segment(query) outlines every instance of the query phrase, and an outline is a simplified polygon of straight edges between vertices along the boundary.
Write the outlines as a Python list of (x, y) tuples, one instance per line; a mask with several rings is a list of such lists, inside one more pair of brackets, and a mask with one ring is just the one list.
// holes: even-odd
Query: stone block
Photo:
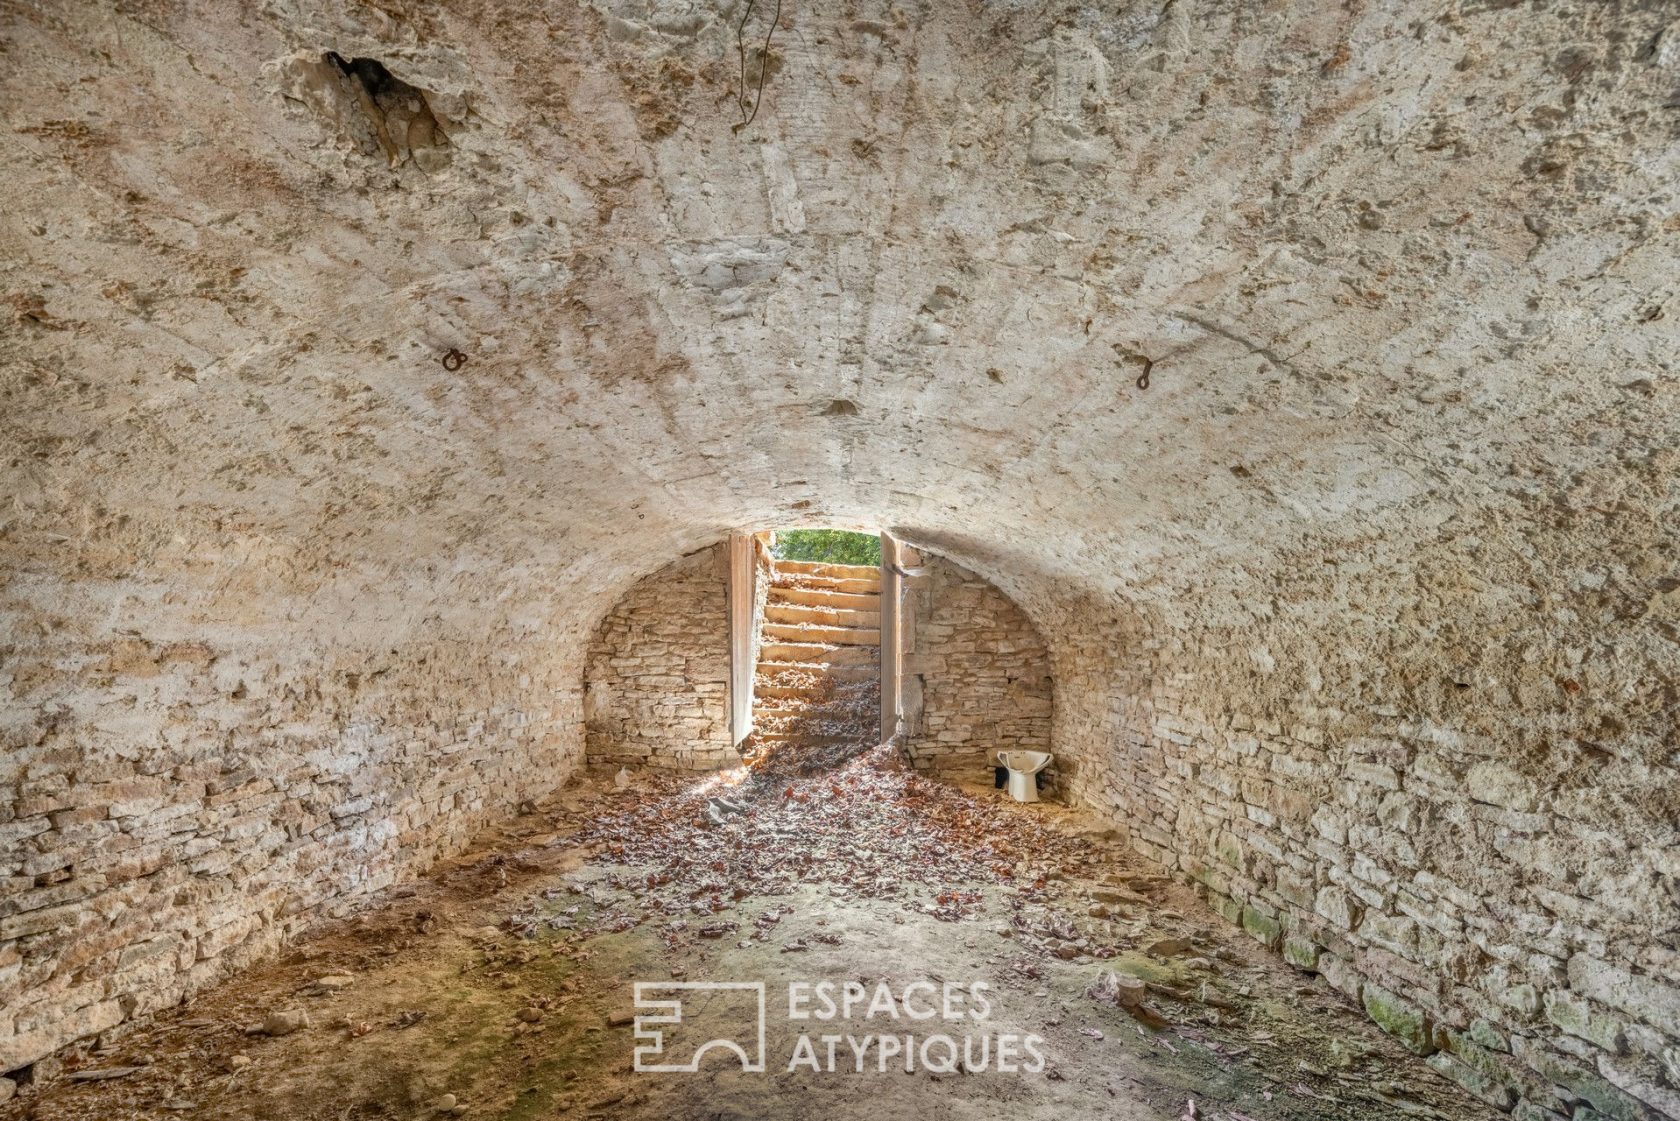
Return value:
[(1203, 884), (1210, 892), (1220, 895), (1228, 895), (1231, 890), (1231, 879), (1222, 871), (1193, 858), (1185, 857), (1180, 860), (1185, 873), (1194, 881)]
[(1571, 1097), (1583, 1100), (1593, 1109), (1614, 1121), (1648, 1121), (1647, 1111), (1641, 1103), (1604, 1079), (1596, 1071), (1587, 1069), (1576, 1060), (1564, 1057), (1545, 1044), (1529, 1039), (1513, 1039), (1513, 1048), (1518, 1057), (1546, 1079), (1563, 1090)]
[(1446, 1052), (1438, 1052), (1426, 1058), (1427, 1063), (1439, 1073), (1456, 1082), (1476, 1096), (1501, 1110), (1510, 1111), (1517, 1103), (1517, 1094), (1511, 1087), (1492, 1078), (1482, 1071), (1469, 1066)]
[(1465, 788), (1472, 800), (1524, 813), (1533, 811), (1539, 802), (1539, 787), (1536, 781), (1504, 764), (1492, 761), (1483, 761), (1472, 765), (1465, 777)]
[(1591, 1042), (1613, 1054), (1621, 1054), (1626, 1048), (1625, 1027), (1622, 1021), (1611, 1016), (1597, 1013), (1585, 999), (1569, 992), (1553, 990), (1544, 994), (1543, 1003), (1546, 1018), (1566, 1032)]
[(1311, 877), (1307, 875), (1290, 868), (1279, 868), (1276, 877), (1278, 894), (1291, 903), (1305, 909), (1313, 909), (1316, 895)]
[(1372, 944), (1409, 960), (1416, 960), (1418, 956), (1418, 926), (1411, 918), (1387, 915), (1374, 910), (1366, 913), (1358, 928), (1358, 934)]
[(1669, 982), (1638, 974), (1583, 953), (1574, 955), (1567, 964), (1570, 988), (1580, 994), (1643, 1020), (1672, 1037), (1680, 1037), (1680, 988)]
[(1363, 986), (1362, 1000), (1368, 1015), (1381, 1029), (1397, 1038), (1415, 1053), (1426, 1056), (1434, 1052), (1429, 1016), (1423, 1009), (1392, 992), (1375, 984), (1368, 983)]
[(1281, 923), (1272, 911), (1250, 904), (1242, 908), (1240, 919), (1243, 929), (1258, 941), (1270, 949), (1277, 949), (1283, 934), (1283, 928)]
[(1472, 1020), (1465, 1034), (1474, 1044), (1492, 1051), (1509, 1053), (1510, 1049), (1509, 1041), (1505, 1035), (1497, 1026), (1485, 1019), (1479, 1017)]
[(0, 942), (74, 928), (81, 920), (85, 908), (79, 903), (28, 911), (0, 920)]
[(1561, 1108), (1562, 1102), (1558, 1100), (1550, 1084), (1523, 1063), (1518, 1061), (1505, 1050), (1490, 1049), (1476, 1042), (1468, 1032), (1461, 1032), (1438, 1024), (1435, 1028), (1435, 1041), (1442, 1050), (1450, 1052), (1465, 1065), (1480, 1072), (1497, 1083), (1512, 1087), (1520, 1097), (1547, 1108)]
[(10, 852), (22, 842), (38, 836), (49, 831), (53, 826), (46, 817), (35, 817), (0, 824), (0, 851)]
[(1228, 921), (1236, 925), (1241, 925), (1244, 908), (1240, 902), (1229, 896), (1216, 893), (1209, 891), (1209, 902), (1213, 909)]
[(1329, 871), (1328, 876), (1332, 883), (1339, 886), (1355, 897), (1364, 907), (1371, 908), (1382, 906), (1385, 900), (1384, 892), (1362, 880), (1344, 867), (1332, 866)]
[(1327, 885), (1318, 891), (1314, 905), (1314, 912), (1339, 930), (1351, 931), (1358, 925), (1363, 914), (1363, 908), (1343, 886)]
[(1344, 772), (1347, 776), (1357, 782), (1387, 790), (1399, 790), (1400, 782), (1398, 773), (1394, 768), (1381, 764), (1357, 762), (1349, 762), (1345, 767)]
[(112, 999), (85, 1005), (38, 1027), (0, 1040), (0, 1070), (12, 1071), (43, 1059), (70, 1042), (108, 1029), (121, 1022), (123, 1015), (119, 1001)]
[(1597, 1066), (1600, 1074), (1611, 1084), (1665, 1117), (1680, 1118), (1680, 1090), (1665, 1085), (1656, 1065), (1637, 1063), (1631, 1059), (1600, 1054), (1597, 1058)]
[(1541, 1008), (1541, 999), (1537, 986), (1527, 982), (1519, 982), (1505, 985), (1494, 990), (1495, 1000), (1524, 1017), (1532, 1017), (1538, 1014)]
[(1285, 961), (1295, 967), (1310, 971), (1316, 971), (1321, 953), (1320, 947), (1309, 938), (1299, 933), (1292, 933), (1284, 938), (1282, 950)]

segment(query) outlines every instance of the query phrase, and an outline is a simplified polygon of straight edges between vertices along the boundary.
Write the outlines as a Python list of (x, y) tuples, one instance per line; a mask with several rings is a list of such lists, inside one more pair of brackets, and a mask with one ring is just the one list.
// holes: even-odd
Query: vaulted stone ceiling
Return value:
[(734, 530), (817, 523), (889, 528), (984, 575), (1022, 604), (1049, 648), (1059, 786), (1269, 944), (1297, 934), (1291, 960), (1381, 1009), (1510, 1031), (1511, 1060), (1597, 1109), (1618, 1093), (1680, 1113), (1673, 976), (1680, 975), (1680, 758), (1674, 737), (1679, 639), (1680, 14), (1671, 3), (1472, 0), (797, 5), (734, 1), (140, 2), (0, 5), (0, 297), (0, 953), (1, 1073), (175, 1001), (430, 862), (564, 780), (583, 755), (583, 640), (635, 579)]
[(633, 578), (732, 529), (808, 523), (888, 526), (986, 573), (1023, 601), (1059, 650), (1127, 621), (1296, 688), (1320, 689), (1329, 663), (1442, 716), (1464, 688), (1591, 739), (1596, 697), (1657, 752), (1680, 616), (1674, 539), (1680, 26), (1664, 3), (1246, 3), (787, 6), (752, 123), (740, 126), (741, 54), (765, 35), (771, 9), (705, 2), (263, 4), (12, 5), (6, 16), (0, 102), (12, 139), (4, 195), (3, 547), (18, 629), (226, 626), (381, 645), (414, 633), (586, 628)]

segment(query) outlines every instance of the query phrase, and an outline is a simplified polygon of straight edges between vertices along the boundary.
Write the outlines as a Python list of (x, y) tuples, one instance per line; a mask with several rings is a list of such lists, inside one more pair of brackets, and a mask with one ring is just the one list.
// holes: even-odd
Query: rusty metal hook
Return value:
[(446, 371), (455, 372), (462, 368), (467, 362), (467, 355), (456, 348), (451, 348), (441, 357), (441, 363)]
[(1118, 342), (1111, 342), (1110, 345), (1120, 363), (1142, 362), (1143, 370), (1134, 382), (1139, 390), (1147, 390), (1150, 385), (1150, 377), (1154, 364), (1154, 360), (1125, 346)]

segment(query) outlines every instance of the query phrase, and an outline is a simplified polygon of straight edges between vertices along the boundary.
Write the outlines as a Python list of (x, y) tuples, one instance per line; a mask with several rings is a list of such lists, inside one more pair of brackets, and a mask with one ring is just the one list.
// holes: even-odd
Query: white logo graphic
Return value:
[[(765, 986), (763, 982), (635, 982), (633, 1003), (640, 1014), (634, 1017), (633, 1030), (635, 1039), (648, 1041), (634, 1049), (633, 1070), (637, 1072), (668, 1073), (697, 1072), (703, 1056), (713, 1048), (720, 1048), (738, 1055), (745, 1073), (765, 1072)], [(687, 1062), (657, 1062), (672, 1057), (666, 1050), (666, 1030), (648, 1025), (670, 1025), (674, 1028), (685, 1023), (682, 999), (654, 999), (648, 994), (661, 993), (696, 992), (750, 992), (756, 999), (756, 1039), (751, 1042), (752, 1052), (735, 1038), (712, 1038), (695, 1048)]]

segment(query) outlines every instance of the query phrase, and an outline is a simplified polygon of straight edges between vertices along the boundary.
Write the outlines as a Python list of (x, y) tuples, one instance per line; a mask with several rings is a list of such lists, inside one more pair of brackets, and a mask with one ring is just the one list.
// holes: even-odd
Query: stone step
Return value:
[(773, 571), (816, 576), (829, 576), (839, 578), (878, 578), (880, 570), (876, 565), (858, 565), (790, 560), (777, 560), (772, 562)]
[(878, 629), (871, 629), (810, 625), (796, 625), (776, 623), (765, 623), (761, 630), (766, 639), (790, 643), (814, 643), (843, 646), (878, 646), (880, 642), (880, 633)]
[[(776, 701), (809, 701), (812, 696), (814, 687), (779, 684), (763, 679), (757, 679), (754, 684), (754, 703)], [(847, 686), (857, 687), (874, 681), (877, 675), (872, 667), (865, 667), (861, 673), (850, 673), (858, 667), (833, 667), (833, 672), (824, 675), (824, 681), (832, 677), (838, 690)]]
[(771, 602), (765, 607), (765, 617), (768, 622), (787, 624), (810, 624), (857, 628), (878, 628), (880, 621), (879, 610), (857, 610), (845, 608), (832, 608), (799, 604)]
[(771, 586), (789, 587), (793, 586), (858, 594), (878, 594), (880, 589), (879, 575), (852, 577), (771, 571)]
[[(876, 663), (852, 664), (799, 663), (783, 661), (761, 661), (757, 668), (760, 678), (755, 687), (755, 694), (762, 683), (763, 688), (786, 688), (764, 683), (764, 677), (772, 677), (780, 671), (793, 671), (823, 679), (832, 678), (838, 683), (863, 683), (879, 680), (879, 667)], [(794, 695), (807, 695), (802, 691)]]
[(880, 595), (840, 592), (828, 589), (773, 586), (768, 590), (767, 605), (795, 605), (817, 607), (836, 610), (842, 609), (879, 613)]
[(760, 742), (780, 743), (795, 742), (814, 745), (854, 743), (863, 741), (869, 737), (868, 730), (860, 729), (855, 732), (842, 732), (831, 734), (816, 734), (762, 730), (755, 729), (754, 736)]
[(811, 722), (778, 726), (755, 727), (755, 731), (762, 736), (790, 739), (819, 740), (840, 738), (856, 740), (868, 736), (874, 731), (869, 721), (855, 720), (832, 720), (819, 724)]
[(799, 719), (831, 720), (840, 719), (852, 720), (857, 718), (857, 705), (853, 699), (839, 698), (816, 704), (798, 704), (799, 698), (769, 698), (773, 700), (796, 702), (788, 705), (772, 704), (755, 705), (753, 717), (755, 725), (762, 721), (775, 721)]
[(839, 580), (830, 578), (808, 577), (798, 577), (796, 582), (785, 579), (772, 587), (797, 587), (807, 590), (823, 590), (850, 594), (879, 596), (879, 582), (863, 580)]
[(802, 666), (810, 664), (829, 665), (877, 665), (879, 658), (878, 647), (860, 646), (837, 646), (826, 644), (773, 641), (762, 644), (759, 657), (761, 661), (792, 663)]

